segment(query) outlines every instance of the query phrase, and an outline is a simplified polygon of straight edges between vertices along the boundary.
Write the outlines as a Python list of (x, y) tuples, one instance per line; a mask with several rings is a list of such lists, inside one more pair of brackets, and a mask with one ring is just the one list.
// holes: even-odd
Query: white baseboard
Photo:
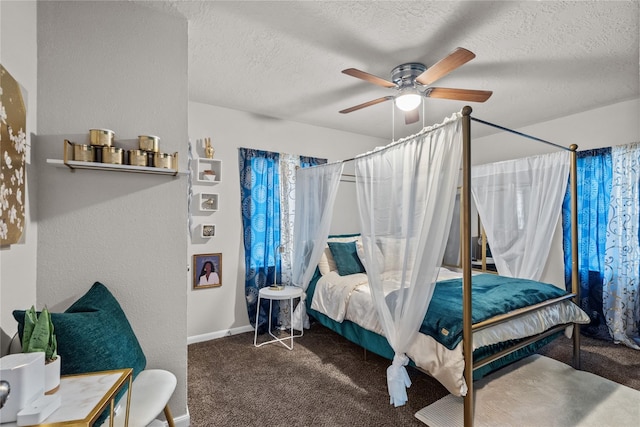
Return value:
[[(190, 427), (190, 416), (188, 413), (186, 414), (178, 417), (174, 417), (174, 425), (177, 427)], [(159, 427), (161, 426), (168, 427), (168, 423), (165, 421), (161, 421), (157, 419), (150, 424), (146, 427)]]
[(173, 419), (176, 427), (190, 427), (190, 418), (189, 414), (186, 414)]
[(190, 337), (187, 338), (187, 345), (211, 340), (233, 335), (248, 332), (253, 332), (254, 328), (250, 325), (241, 327), (235, 328), (209, 333)]

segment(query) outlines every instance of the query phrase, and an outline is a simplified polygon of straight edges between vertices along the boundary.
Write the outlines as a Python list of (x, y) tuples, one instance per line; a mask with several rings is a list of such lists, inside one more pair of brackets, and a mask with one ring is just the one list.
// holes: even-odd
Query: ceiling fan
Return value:
[(439, 98), (475, 102), (484, 102), (492, 95), (492, 91), (434, 87), (429, 85), (476, 57), (474, 53), (459, 46), (452, 52), (432, 66), (427, 68), (423, 63), (405, 63), (394, 68), (391, 72), (391, 81), (387, 80), (354, 68), (344, 69), (342, 73), (355, 77), (386, 88), (394, 88), (398, 93), (394, 96), (389, 95), (339, 111), (344, 114), (394, 99), (397, 107), (405, 112), (405, 123), (410, 124), (419, 121), (419, 115), (417, 107), (421, 104), (423, 97)]

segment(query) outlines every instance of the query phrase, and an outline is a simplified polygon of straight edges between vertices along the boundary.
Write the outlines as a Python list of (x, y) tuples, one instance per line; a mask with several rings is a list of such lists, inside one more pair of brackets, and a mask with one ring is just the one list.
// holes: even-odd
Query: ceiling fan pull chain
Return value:
[(391, 103), (392, 115), (392, 141), (390, 142), (395, 142), (395, 103)]

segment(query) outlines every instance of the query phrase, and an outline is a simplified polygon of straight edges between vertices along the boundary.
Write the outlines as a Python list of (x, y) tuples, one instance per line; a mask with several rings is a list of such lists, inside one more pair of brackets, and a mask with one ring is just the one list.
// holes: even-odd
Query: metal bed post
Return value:
[[(471, 116), (471, 120), (527, 138), (544, 143), (563, 150), (568, 150), (571, 154), (570, 158), (571, 178), (570, 186), (571, 196), (571, 293), (574, 295), (573, 300), (578, 307), (580, 307), (580, 280), (578, 270), (578, 165), (577, 156), (578, 146), (572, 143), (569, 148), (511, 129), (475, 118)], [(580, 323), (573, 323), (573, 364), (575, 369), (581, 369), (580, 354)]]
[(462, 153), (462, 161), (463, 165), (461, 214), (463, 219), (462, 247), (462, 257), (461, 261), (463, 273), (463, 340), (464, 376), (468, 389), (467, 393), (464, 397), (464, 427), (472, 427), (474, 420), (474, 401), (473, 368), (472, 302), (471, 271), (471, 207), (470, 203), (471, 161), (471, 117), (472, 107), (465, 106), (462, 111), (463, 148)]
[[(577, 190), (577, 150), (578, 146), (573, 144), (569, 147), (571, 155), (571, 163), (570, 167), (571, 179), (570, 183), (571, 187), (571, 238), (572, 270), (572, 293), (575, 293), (574, 301), (576, 305), (580, 306), (580, 290), (578, 266), (578, 234), (577, 227), (578, 223)], [(581, 369), (580, 350), (580, 324), (575, 323), (573, 333), (573, 363), (575, 369)]]
[[(577, 144), (572, 144), (569, 148), (485, 121), (471, 117), (472, 107), (465, 106), (462, 111), (463, 142), (463, 165), (461, 214), (463, 229), (461, 235), (461, 262), (463, 273), (463, 355), (465, 363), (464, 372), (464, 377), (468, 387), (467, 393), (464, 399), (464, 427), (473, 427), (474, 419), (473, 352), (473, 336), (472, 309), (471, 256), (470, 251), (471, 237), (470, 208), (471, 148), (470, 121), (475, 121), (562, 149), (570, 151), (570, 171), (571, 211), (572, 293), (575, 304), (580, 306), (580, 290), (578, 268), (578, 244), (577, 171)], [(580, 352), (580, 324), (574, 323), (573, 342), (573, 362), (575, 369), (581, 369)], [(485, 365), (481, 363), (477, 366)]]

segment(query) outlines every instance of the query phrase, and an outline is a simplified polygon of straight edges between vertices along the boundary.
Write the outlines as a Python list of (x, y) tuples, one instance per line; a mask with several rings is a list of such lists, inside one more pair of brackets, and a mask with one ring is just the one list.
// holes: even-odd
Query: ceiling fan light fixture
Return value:
[(390, 100), (394, 100), (395, 106), (404, 113), (405, 124), (411, 124), (419, 121), (419, 113), (417, 109), (422, 103), (422, 98), (434, 98), (476, 102), (484, 102), (492, 95), (492, 91), (436, 87), (432, 87), (433, 83), (474, 58), (474, 53), (462, 47), (458, 47), (448, 55), (428, 68), (424, 64), (415, 62), (400, 64), (391, 70), (391, 80), (387, 80), (354, 68), (349, 68), (341, 71), (345, 74), (388, 89), (394, 89), (396, 93), (391, 96), (386, 96), (339, 111), (342, 115)]
[(421, 104), (422, 96), (416, 92), (413, 88), (409, 90), (403, 91), (400, 95), (395, 98), (395, 103), (398, 108), (403, 111), (411, 111), (417, 108)]

